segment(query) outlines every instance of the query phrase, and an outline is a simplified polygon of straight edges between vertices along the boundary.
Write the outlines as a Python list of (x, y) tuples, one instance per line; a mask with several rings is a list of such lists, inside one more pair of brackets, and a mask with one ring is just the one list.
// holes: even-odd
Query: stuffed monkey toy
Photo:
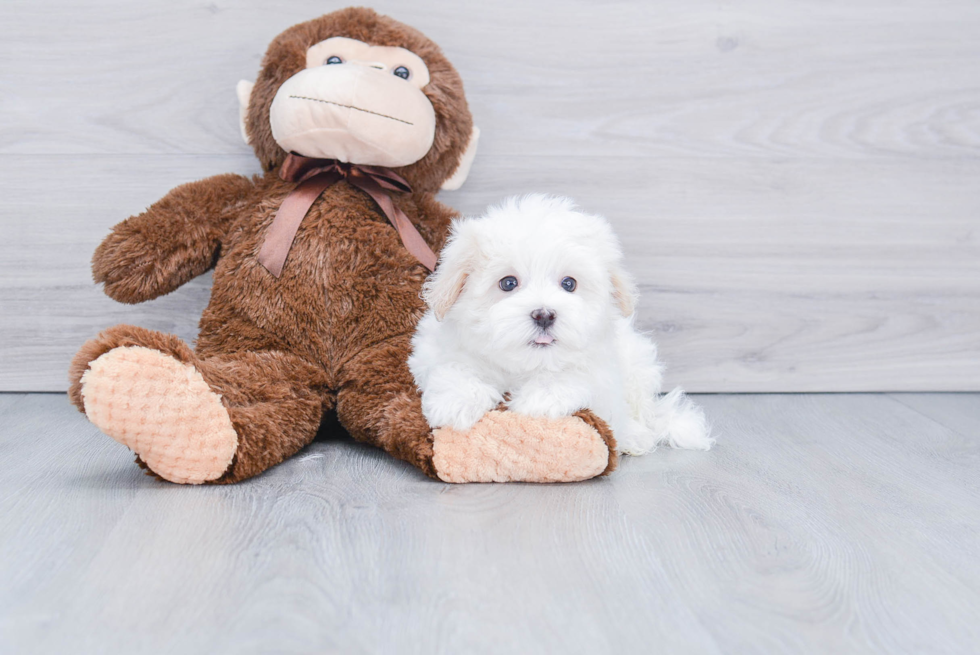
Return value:
[(270, 44), (255, 84), (239, 83), (244, 135), (266, 172), (253, 178), (224, 174), (177, 187), (143, 213), (119, 223), (94, 252), (93, 277), (115, 301), (135, 303), (153, 300), (214, 267), (211, 300), (201, 319), (195, 349), (174, 336), (124, 324), (110, 328), (83, 345), (70, 366), (70, 400), (107, 435), (135, 451), (139, 465), (160, 478), (177, 483), (230, 483), (247, 479), (285, 460), (310, 443), (331, 411), (354, 438), (377, 446), (442, 481), (574, 481), (608, 473), (617, 461), (609, 428), (588, 411), (553, 421), (493, 410), (466, 433), (428, 427), (407, 363), (411, 336), (425, 308), (419, 293), (456, 214), (434, 199), (440, 188), (457, 188), (467, 176), (478, 141), (459, 75), (437, 46), (418, 31), (367, 9), (349, 8), (291, 27)]

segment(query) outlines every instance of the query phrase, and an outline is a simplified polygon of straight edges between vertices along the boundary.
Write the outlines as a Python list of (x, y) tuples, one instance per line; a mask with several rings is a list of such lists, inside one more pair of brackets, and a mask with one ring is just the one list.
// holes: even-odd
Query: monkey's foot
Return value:
[(470, 430), (462, 432), (449, 428), (438, 428), (433, 433), (433, 450), (432, 463), (440, 480), (453, 483), (474, 482), (567, 482), (580, 481), (607, 474), (615, 468), (617, 461), (615, 441), (607, 424), (586, 409), (571, 416), (555, 419), (535, 418), (506, 411), (490, 411)]
[(104, 433), (133, 450), (152, 472), (173, 483), (198, 484), (219, 478), (230, 467), (238, 445), (238, 437), (219, 395), (214, 392), (195, 368), (157, 350), (140, 346), (115, 347), (92, 361), (80, 381), (85, 413)]

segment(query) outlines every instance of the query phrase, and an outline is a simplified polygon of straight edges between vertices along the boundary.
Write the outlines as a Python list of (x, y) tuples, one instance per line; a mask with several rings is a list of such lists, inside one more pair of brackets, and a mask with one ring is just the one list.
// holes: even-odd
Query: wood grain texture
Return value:
[[(627, 458), (612, 477), (570, 485), (443, 485), (382, 453), (342, 438), (313, 444), (298, 456), (252, 481), (229, 487), (178, 487), (141, 475), (127, 450), (104, 437), (59, 395), (0, 395), (0, 557), (0, 651), (41, 653), (244, 652), (414, 652), (967, 653), (980, 641), (980, 517), (980, 395), (723, 395), (698, 397), (720, 437), (718, 447), (709, 453), (661, 450), (639, 459)], [(954, 429), (923, 413), (949, 414), (951, 406), (961, 407)]]
[(963, 437), (972, 438), (980, 438), (980, 401), (975, 394), (951, 394), (929, 393), (927, 394), (892, 394), (894, 399), (942, 425), (960, 433)]
[[(438, 41), (460, 70), (483, 138), (472, 176), (462, 191), (443, 194), (443, 200), (471, 214), (509, 194), (534, 190), (570, 194), (586, 209), (609, 216), (622, 236), (643, 292), (639, 324), (654, 332), (669, 366), (668, 382), (699, 391), (980, 390), (980, 38), (980, 5), (969, 0), (947, 2), (864, 0), (842, 4), (756, 0), (730, 5), (705, 0), (601, 3), (570, 1), (475, 3), (427, 0), (414, 3), (377, 2), (375, 7), (418, 27)], [(118, 321), (191, 336), (208, 291), (206, 278), (144, 307), (121, 307), (100, 296), (87, 271), (91, 252), (110, 226), (147, 206), (178, 183), (221, 172), (255, 173), (257, 164), (238, 136), (235, 82), (253, 78), (263, 48), (284, 27), (336, 7), (304, 0), (281, 6), (257, 2), (41, 2), (9, 0), (0, 11), (0, 320), (0, 390), (63, 390), (66, 362), (84, 339)]]

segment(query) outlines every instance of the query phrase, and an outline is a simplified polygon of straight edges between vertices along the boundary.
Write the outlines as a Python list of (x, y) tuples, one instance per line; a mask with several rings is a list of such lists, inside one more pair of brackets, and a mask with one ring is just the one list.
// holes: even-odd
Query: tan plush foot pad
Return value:
[(449, 428), (438, 428), (433, 433), (433, 464), (441, 480), (454, 483), (475, 482), (566, 482), (587, 480), (605, 472), (610, 460), (610, 450), (598, 432), (583, 421), (573, 416), (556, 419), (533, 418), (510, 412), (491, 411), (466, 433)]
[(230, 466), (238, 445), (237, 435), (218, 394), (214, 393), (196, 369), (156, 350), (135, 346), (112, 349), (91, 362), (88, 370), (81, 379), (81, 392), (87, 417), (109, 436), (133, 450), (160, 477), (176, 483), (199, 484), (220, 477)]

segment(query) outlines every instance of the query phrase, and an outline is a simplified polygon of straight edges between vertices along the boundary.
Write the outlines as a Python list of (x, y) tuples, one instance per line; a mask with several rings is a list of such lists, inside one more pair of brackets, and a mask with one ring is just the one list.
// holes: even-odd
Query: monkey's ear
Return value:
[(444, 190), (456, 190), (460, 188), (467, 178), (476, 155), (480, 132), (479, 128), (474, 125), (466, 150), (461, 157), (460, 162), (456, 170), (451, 177), (444, 182), (441, 187)]
[(441, 321), (456, 302), (462, 292), (468, 277), (474, 269), (475, 261), (480, 255), (478, 239), (473, 228), (472, 219), (462, 219), (454, 222), (452, 234), (442, 250), (437, 268), (428, 278), (423, 288), (422, 297), (432, 310), (437, 320)]
[(620, 267), (615, 267), (611, 273), (611, 278), (613, 290), (613, 297), (623, 317), (629, 317), (634, 313), (638, 295), (636, 286), (629, 274)]
[(246, 80), (242, 80), (237, 83), (236, 90), (237, 95), (240, 105), (240, 127), (241, 135), (246, 145), (249, 145), (249, 140), (246, 128), (246, 122), (250, 98), (254, 83)]

